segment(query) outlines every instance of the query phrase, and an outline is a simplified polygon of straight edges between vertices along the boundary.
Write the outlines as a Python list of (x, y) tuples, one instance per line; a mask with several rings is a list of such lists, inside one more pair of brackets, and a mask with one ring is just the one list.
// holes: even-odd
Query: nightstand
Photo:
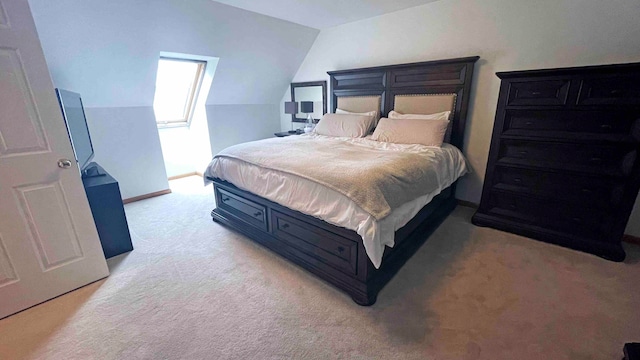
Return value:
[(277, 132), (273, 134), (277, 137), (284, 137), (292, 135), (298, 135), (303, 133), (305, 132), (294, 132), (292, 133), (288, 131), (283, 131), (285, 132)]

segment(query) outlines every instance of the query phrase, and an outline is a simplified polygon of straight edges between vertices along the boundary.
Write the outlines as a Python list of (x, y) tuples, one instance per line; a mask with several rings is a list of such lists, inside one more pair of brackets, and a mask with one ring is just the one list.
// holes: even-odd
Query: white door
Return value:
[(88, 203), (77, 167), (63, 168), (58, 166), (59, 159), (74, 159), (73, 153), (27, 0), (0, 0), (0, 261), (0, 319), (7, 316), (107, 276), (108, 270)]

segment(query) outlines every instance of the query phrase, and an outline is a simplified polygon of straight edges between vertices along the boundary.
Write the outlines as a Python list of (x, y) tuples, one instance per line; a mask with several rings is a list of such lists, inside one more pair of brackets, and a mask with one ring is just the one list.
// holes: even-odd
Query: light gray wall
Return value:
[(93, 107), (85, 109), (89, 130), (92, 135), (92, 141), (96, 155), (93, 161), (97, 162), (119, 182), (122, 198), (129, 198), (140, 195), (168, 189), (168, 184), (161, 152), (153, 151), (144, 152), (139, 149), (160, 149), (160, 144), (155, 119), (152, 107), (137, 107), (99, 108)]
[[(267, 138), (274, 136), (274, 132), (279, 130), (279, 108), (278, 104), (258, 104), (254, 105), (208, 105), (206, 108), (209, 126), (209, 132), (211, 141), (212, 153), (215, 154), (227, 147), (238, 143)], [(271, 122), (265, 122), (266, 118), (274, 120)]]
[[(81, 93), (86, 108), (101, 108), (87, 113), (89, 117), (99, 114), (100, 118), (88, 120), (100, 124), (91, 134), (94, 141), (104, 145), (96, 149), (96, 158), (119, 180), (124, 196), (134, 196), (157, 191), (157, 184), (163, 183), (166, 189), (166, 177), (157, 129), (134, 123), (142, 120), (138, 117), (114, 120), (130, 113), (120, 108), (147, 107), (151, 117), (158, 57), (161, 51), (208, 56), (220, 58), (206, 105), (233, 104), (240, 108), (247, 107), (246, 112), (254, 112), (254, 104), (277, 104), (318, 33), (318, 30), (261, 15), (207, 0), (108, 0), (29, 0), (45, 55), (55, 86)], [(243, 110), (227, 114), (219, 123), (232, 123), (244, 130), (236, 139), (231, 131), (226, 133), (225, 142), (235, 143), (264, 137), (266, 127), (272, 133), (279, 130), (279, 115), (275, 112), (256, 114), (252, 124), (260, 119), (262, 123), (258, 126), (244, 126)], [(141, 167), (118, 165), (122, 159), (145, 159)], [(219, 136), (215, 118), (207, 115), (212, 138)], [(113, 144), (131, 144), (124, 149)], [(132, 129), (148, 131), (144, 136)], [(142, 143), (141, 138), (155, 139)], [(152, 169), (145, 174), (142, 168)]]
[[(491, 0), (442, 0), (426, 5), (328, 29), (322, 30), (297, 73), (293, 81), (312, 81), (328, 79), (327, 71), (372, 66), (479, 55), (482, 59), (476, 64), (464, 150), (473, 172), (460, 181), (456, 194), (459, 199), (478, 203), (481, 195), (499, 88), (499, 80), (494, 73), (504, 71), (640, 61), (640, 3), (636, 0), (587, 1), (581, 0), (539, 0), (535, 1)], [(636, 208), (627, 230), (630, 234), (640, 235), (640, 209)], [(281, 126), (285, 130), (289, 126), (283, 116)], [(289, 99), (286, 91), (282, 99)]]
[(306, 54), (317, 34), (318, 30), (239, 9), (208, 0), (55, 0), (29, 0), (50, 71), (56, 85), (74, 89), (84, 95), (87, 107), (149, 106), (153, 101), (157, 62), (160, 51), (220, 57), (207, 104), (251, 104), (276, 103)]

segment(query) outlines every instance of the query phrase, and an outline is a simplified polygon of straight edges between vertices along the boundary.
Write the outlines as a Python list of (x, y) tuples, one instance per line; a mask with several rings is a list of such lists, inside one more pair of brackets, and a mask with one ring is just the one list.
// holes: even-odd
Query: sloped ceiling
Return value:
[(319, 29), (323, 29), (368, 18), (417, 6), (438, 0), (268, 0), (264, 1), (248, 0), (212, 0), (251, 11)]
[(208, 99), (206, 104), (277, 104), (317, 36), (318, 30), (207, 0), (108, 0), (29, 0), (45, 55), (55, 86), (81, 93), (86, 107), (112, 107), (151, 106), (153, 102), (158, 55), (162, 51), (217, 57), (220, 59)]

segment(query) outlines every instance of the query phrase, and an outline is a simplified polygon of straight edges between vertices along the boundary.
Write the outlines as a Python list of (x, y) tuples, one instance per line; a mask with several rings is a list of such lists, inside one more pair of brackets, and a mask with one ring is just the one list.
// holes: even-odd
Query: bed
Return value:
[[(344, 194), (339, 187), (328, 188), (307, 179), (293, 176), (294, 180), (282, 176), (277, 167), (269, 172), (254, 164), (218, 154), (205, 173), (206, 180), (213, 183), (216, 206), (211, 213), (213, 220), (236, 230), (311, 272), (350, 295), (358, 305), (371, 305), (375, 303), (378, 293), (425, 241), (431, 233), (456, 206), (455, 193), (456, 177), (437, 176), (436, 185), (408, 201), (402, 200), (402, 205), (386, 212), (380, 211), (385, 216), (367, 216), (374, 213), (359, 202), (355, 205), (340, 196)], [(478, 57), (463, 58), (329, 72), (332, 113), (339, 109), (355, 112), (365, 112), (375, 109), (381, 117), (386, 117), (391, 110), (413, 114), (428, 114), (440, 111), (452, 110), (446, 136), (446, 144), (429, 156), (449, 165), (444, 171), (460, 175), (465, 172), (457, 154), (462, 146), (474, 65)], [(364, 149), (368, 151), (411, 152), (413, 147), (406, 145), (382, 145), (368, 138), (354, 139), (329, 139), (312, 134), (294, 137), (263, 140), (259, 146), (272, 146), (274, 150), (285, 141), (316, 146), (328, 146)], [(331, 206), (326, 210), (315, 207), (313, 199), (326, 196)], [(299, 147), (302, 159), (308, 160), (308, 155)], [(299, 194), (305, 194), (305, 201), (299, 201)]]

